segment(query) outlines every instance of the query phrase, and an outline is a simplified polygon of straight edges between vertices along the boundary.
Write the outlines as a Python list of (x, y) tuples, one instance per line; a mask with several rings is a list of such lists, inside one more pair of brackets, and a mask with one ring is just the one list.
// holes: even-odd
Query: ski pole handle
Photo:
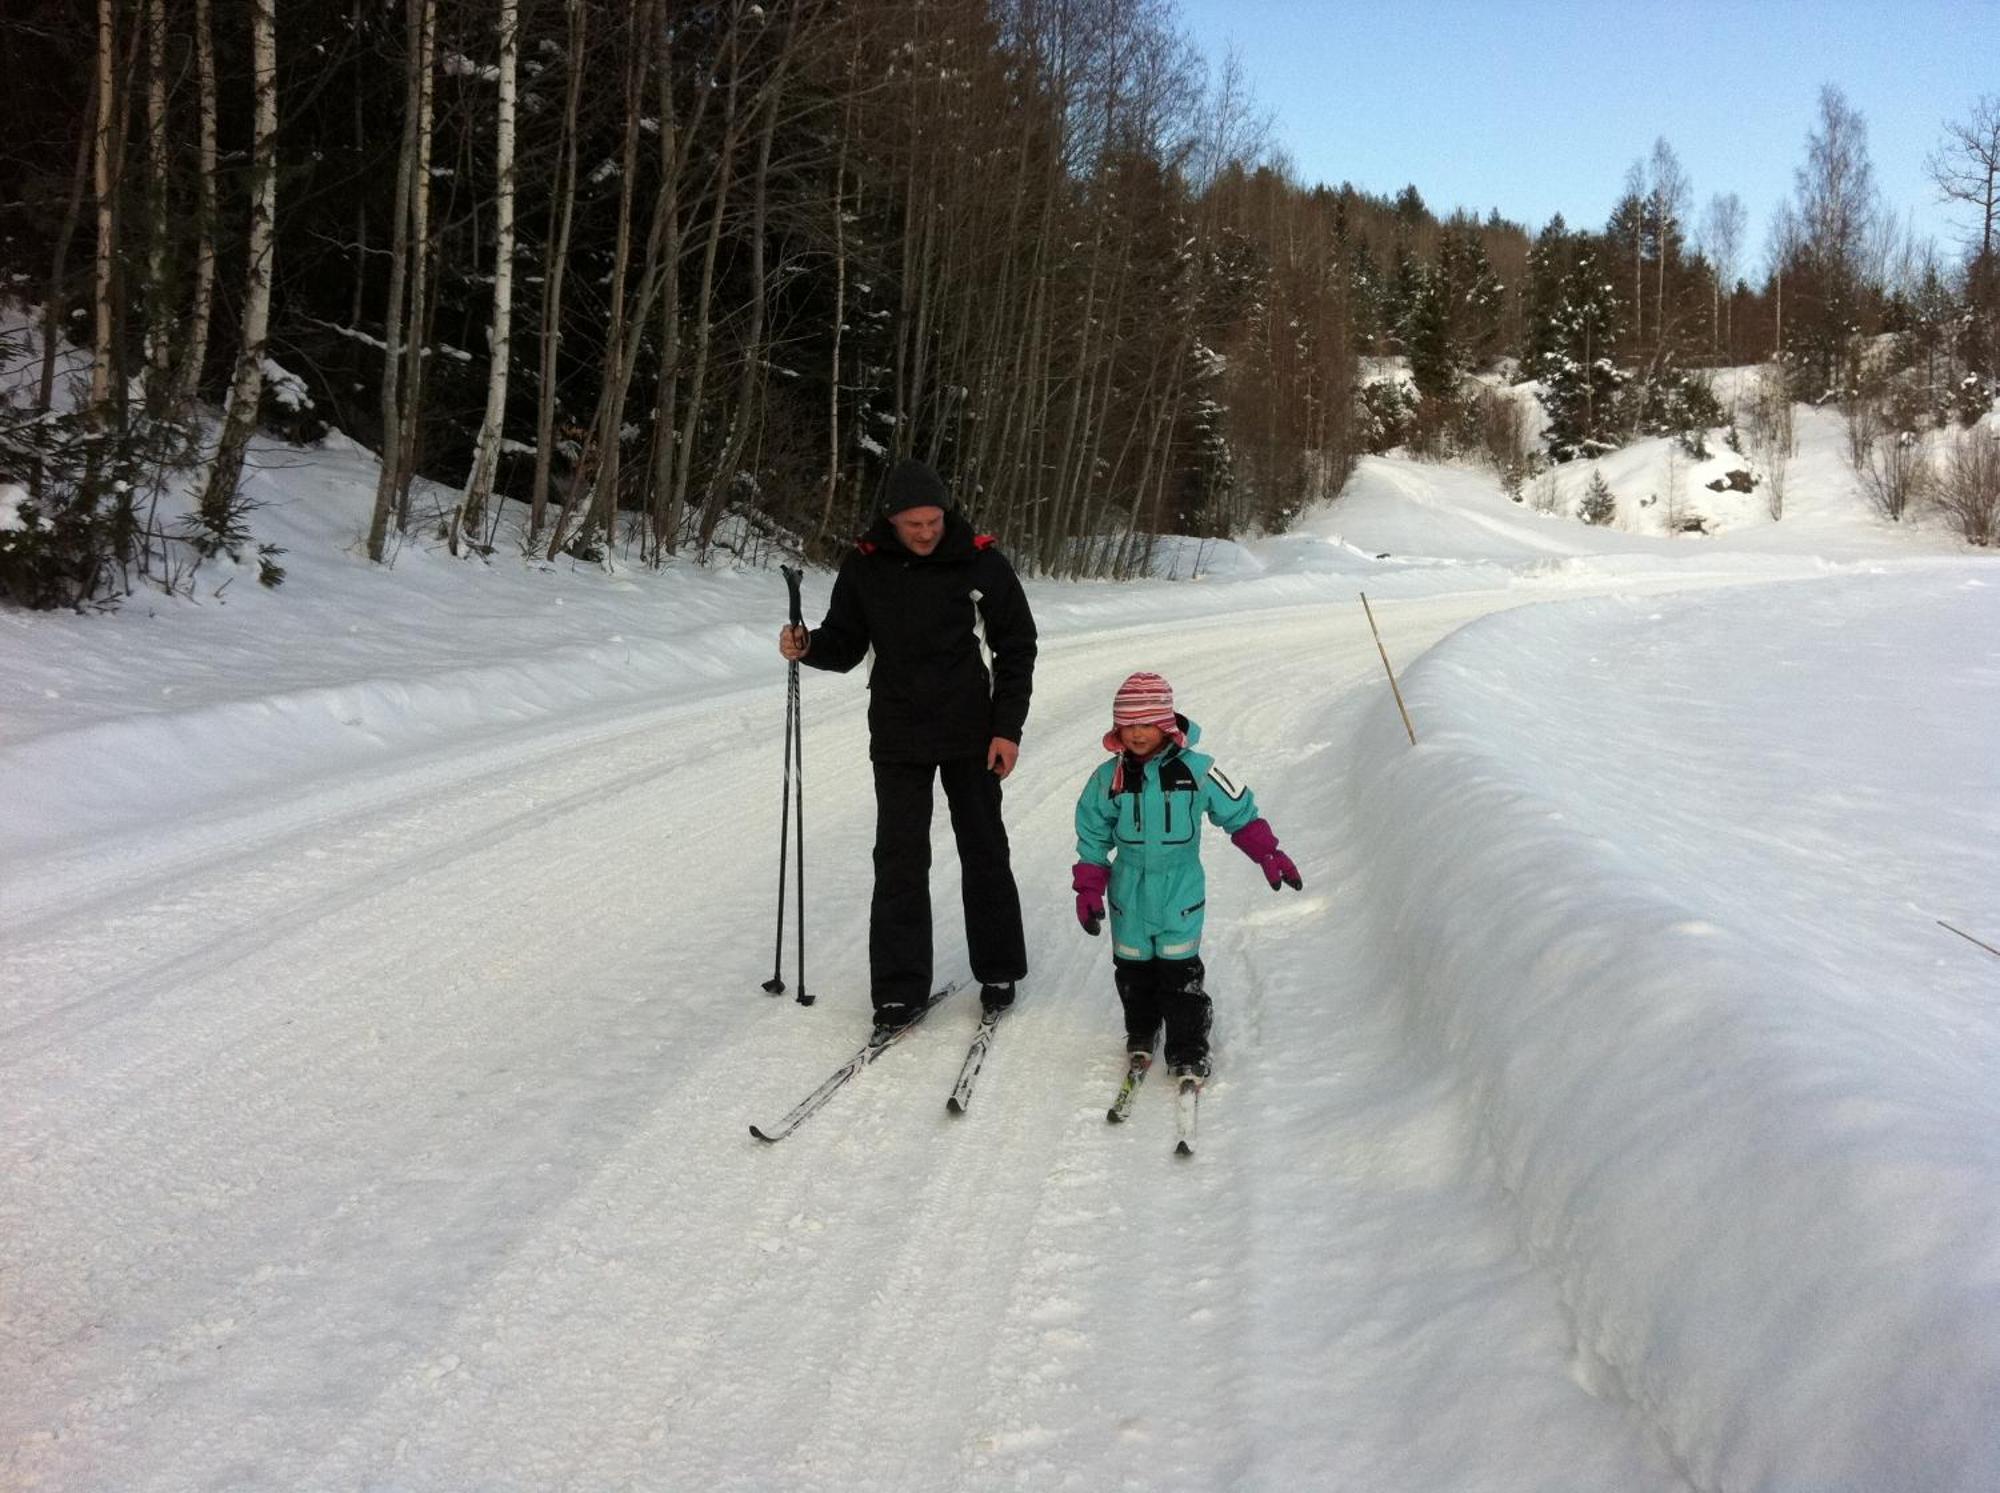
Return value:
[(802, 597), (801, 593), (802, 569), (789, 566), (781, 566), (781, 572), (785, 579), (789, 593), (789, 603), (790, 623), (794, 626), (803, 626)]

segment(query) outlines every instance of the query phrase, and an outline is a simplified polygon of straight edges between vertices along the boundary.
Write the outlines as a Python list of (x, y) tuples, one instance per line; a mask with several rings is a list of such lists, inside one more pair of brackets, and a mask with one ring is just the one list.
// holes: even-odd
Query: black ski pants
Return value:
[(1152, 1052), (1163, 1024), (1165, 1032), (1164, 1057), (1170, 1068), (1190, 1068), (1205, 1077), (1210, 1073), (1209, 1036), (1212, 1019), (1212, 1002), (1204, 990), (1205, 967), (1199, 957), (1180, 960), (1159, 959), (1133, 960), (1114, 956), (1114, 978), (1124, 1011), (1128, 1051)]
[(981, 756), (938, 763), (874, 762), (877, 820), (869, 944), (872, 999), (875, 1007), (920, 1005), (933, 988), (933, 935), (930, 896), (932, 792), (933, 776), (943, 785), (961, 867), (961, 887), (971, 973), (981, 984), (1018, 981), (1027, 971), (1022, 917), (1001, 810), (1001, 783)]

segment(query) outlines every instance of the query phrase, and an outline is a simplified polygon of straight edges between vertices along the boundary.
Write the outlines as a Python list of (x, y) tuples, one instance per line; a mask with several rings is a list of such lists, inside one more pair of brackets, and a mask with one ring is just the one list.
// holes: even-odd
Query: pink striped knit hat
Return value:
[(1146, 725), (1158, 727), (1172, 740), (1183, 747), (1187, 744), (1175, 710), (1172, 687), (1164, 677), (1152, 672), (1138, 672), (1131, 675), (1121, 684), (1114, 698), (1112, 730), (1104, 737), (1103, 746), (1108, 751), (1123, 751), (1123, 746), (1118, 735), (1118, 728), (1129, 725)]

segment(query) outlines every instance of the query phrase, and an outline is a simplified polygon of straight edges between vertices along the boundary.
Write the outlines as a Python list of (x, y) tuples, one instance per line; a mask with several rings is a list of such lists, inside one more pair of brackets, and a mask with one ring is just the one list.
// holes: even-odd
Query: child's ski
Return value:
[(1137, 1091), (1150, 1069), (1152, 1060), (1149, 1054), (1135, 1053), (1130, 1056), (1123, 1080), (1112, 1104), (1107, 1111), (1106, 1118), (1109, 1123), (1121, 1123), (1127, 1118)]
[(750, 1133), (760, 1141), (775, 1142), (784, 1138), (827, 1103), (836, 1092), (891, 1045), (908, 1033), (938, 1004), (964, 982), (960, 981), (948, 985), (933, 993), (925, 1005), (911, 1021), (879, 1038), (872, 1037), (853, 1057), (834, 1070), (825, 1081), (780, 1120), (767, 1128), (750, 1125)]
[(1203, 1081), (1192, 1075), (1179, 1077), (1176, 1095), (1176, 1120), (1177, 1142), (1175, 1150), (1176, 1155), (1190, 1157), (1194, 1155), (1193, 1143), (1195, 1138), (1198, 1106)]
[(983, 1012), (979, 1026), (970, 1044), (954, 1089), (947, 1102), (947, 1109), (954, 1114), (962, 1114), (969, 1104), (973, 1089), (1004, 1010)]

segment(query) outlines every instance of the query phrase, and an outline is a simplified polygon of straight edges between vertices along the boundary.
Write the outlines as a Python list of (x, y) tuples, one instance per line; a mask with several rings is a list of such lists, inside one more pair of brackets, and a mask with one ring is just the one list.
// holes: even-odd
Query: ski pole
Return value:
[[(805, 874), (803, 780), (803, 731), (797, 667), (794, 661), (789, 682), (790, 705), (788, 711), (792, 725), (792, 758), (795, 765), (794, 785), (795, 801), (793, 817), (796, 840), (794, 860), (796, 884), (795, 945), (797, 976), (796, 1002), (804, 1006), (811, 1006), (816, 998), (806, 989), (804, 938)], [(803, 627), (801, 592), (802, 569), (785, 567), (793, 625)]]
[[(784, 761), (781, 795), (780, 851), (773, 975), (761, 986), (768, 994), (779, 995), (787, 989), (781, 974), (788, 853), (794, 837), (794, 802), (797, 806), (796, 827), (798, 889), (797, 894), (797, 1001), (804, 1005), (812, 1005), (814, 997), (805, 989), (803, 935), (804, 889), (802, 728), (798, 661), (792, 660), (788, 665), (787, 704), (783, 743)], [(791, 567), (781, 567), (789, 592), (789, 616), (792, 627), (804, 626), (801, 592), (802, 571)]]

